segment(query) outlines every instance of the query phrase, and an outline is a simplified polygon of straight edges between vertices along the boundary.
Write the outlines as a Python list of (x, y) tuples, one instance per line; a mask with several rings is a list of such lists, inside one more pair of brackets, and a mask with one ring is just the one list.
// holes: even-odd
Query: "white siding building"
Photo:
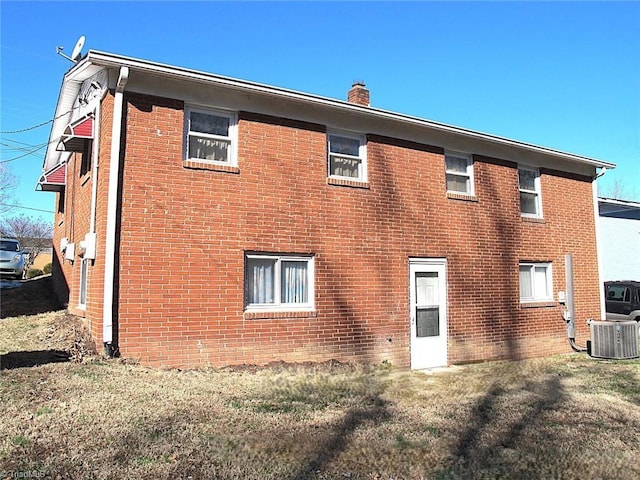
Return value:
[(598, 247), (603, 281), (628, 280), (640, 280), (640, 202), (625, 201), (603, 198), (598, 198), (599, 210), (599, 230)]

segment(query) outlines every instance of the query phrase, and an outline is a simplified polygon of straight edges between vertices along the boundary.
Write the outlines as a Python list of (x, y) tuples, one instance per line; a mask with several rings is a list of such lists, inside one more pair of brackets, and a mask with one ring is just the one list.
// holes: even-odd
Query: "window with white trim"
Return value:
[(187, 108), (185, 118), (186, 141), (185, 150), (185, 156), (186, 160), (205, 162), (236, 166), (236, 134), (237, 116), (232, 113), (210, 110)]
[(80, 262), (80, 277), (79, 300), (79, 307), (84, 308), (86, 307), (87, 295), (88, 271), (89, 259), (83, 258)]
[(457, 193), (469, 195), (474, 195), (473, 158), (469, 155), (454, 153), (446, 153), (445, 156), (447, 191), (453, 193)]
[(245, 306), (247, 310), (309, 310), (314, 308), (314, 257), (308, 256), (258, 254), (247, 254), (245, 262)]
[(519, 167), (518, 169), (521, 216), (542, 218), (541, 199), (540, 174), (538, 169)]
[(328, 171), (330, 177), (365, 182), (367, 181), (366, 160), (366, 146), (364, 136), (353, 135), (338, 133), (329, 133), (327, 141), (328, 143)]
[(521, 303), (530, 302), (549, 301), (553, 300), (552, 269), (551, 263), (521, 262), (519, 265), (520, 287), (520, 299)]

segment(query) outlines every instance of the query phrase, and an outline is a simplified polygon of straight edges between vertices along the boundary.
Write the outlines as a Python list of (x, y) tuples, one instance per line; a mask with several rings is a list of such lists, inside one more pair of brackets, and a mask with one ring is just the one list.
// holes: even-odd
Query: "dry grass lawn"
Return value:
[(4, 359), (23, 351), (67, 350), (73, 361), (22, 367), (16, 360), (0, 372), (0, 473), (15, 479), (20, 472), (51, 479), (490, 479), (640, 479), (640, 361), (598, 361), (579, 354), (516, 362), (496, 362), (459, 367), (431, 374), (399, 370), (386, 366), (367, 367), (337, 364), (269, 366), (185, 371), (148, 368), (87, 355), (78, 324), (61, 312), (0, 319), (0, 353)]

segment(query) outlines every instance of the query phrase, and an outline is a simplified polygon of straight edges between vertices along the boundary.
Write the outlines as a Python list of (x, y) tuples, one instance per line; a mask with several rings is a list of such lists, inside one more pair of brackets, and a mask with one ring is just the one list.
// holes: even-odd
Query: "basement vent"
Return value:
[(638, 342), (639, 338), (639, 323), (634, 321), (620, 322), (594, 321), (594, 320), (589, 321), (591, 333), (591, 350), (590, 355), (593, 357), (611, 359), (627, 359), (638, 358), (639, 354)]

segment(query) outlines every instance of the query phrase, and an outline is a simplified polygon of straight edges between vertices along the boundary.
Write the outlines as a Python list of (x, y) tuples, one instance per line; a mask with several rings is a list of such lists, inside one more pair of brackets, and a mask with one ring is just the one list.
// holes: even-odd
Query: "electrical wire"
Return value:
[(0, 161), (2, 164), (11, 162), (20, 159), (29, 155), (34, 154), (48, 145), (49, 144), (44, 144), (34, 149), (16, 157), (15, 157), (5, 160)]
[(58, 119), (72, 112), (76, 109), (80, 108), (80, 106), (77, 106), (51, 119), (41, 123), (32, 126), (17, 130), (11, 131), (0, 131), (0, 134), (17, 134), (27, 132), (41, 127), (53, 122)]
[(15, 205), (3, 203), (0, 203), (0, 206), (7, 207), (23, 209), (36, 211), (48, 213), (55, 213), (54, 211), (41, 209), (29, 207), (25, 207), (20, 205)]
[[(59, 142), (61, 137), (58, 137), (50, 141), (39, 145), (33, 146), (33, 149), (28, 151), (21, 155), (5, 160), (0, 161), (0, 164), (11, 162), (35, 153), (49, 145)], [(24, 150), (8, 146), (11, 148), (18, 151), (26, 151)], [(4, 145), (7, 146), (6, 144), (0, 143), (0, 145)]]

